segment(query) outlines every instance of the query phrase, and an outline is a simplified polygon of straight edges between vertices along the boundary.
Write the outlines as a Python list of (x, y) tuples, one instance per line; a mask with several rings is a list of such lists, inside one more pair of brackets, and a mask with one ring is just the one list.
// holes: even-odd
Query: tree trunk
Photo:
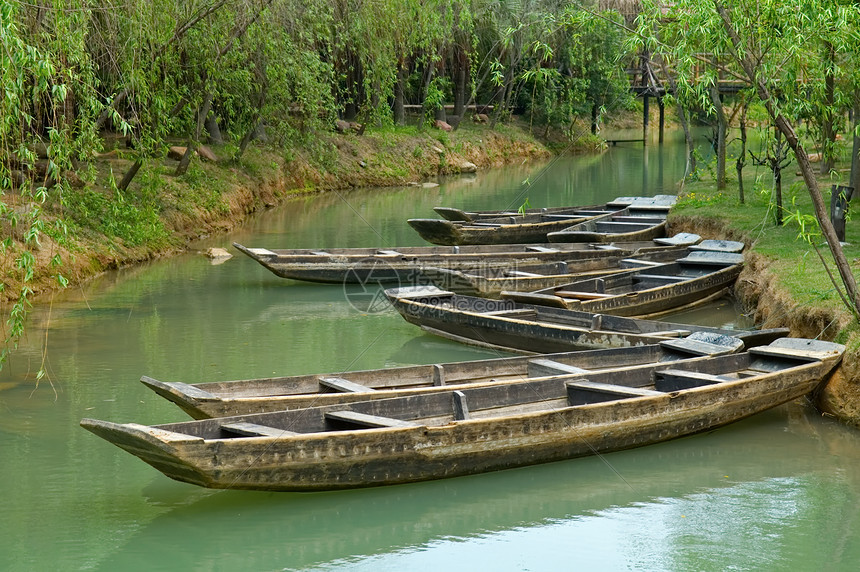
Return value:
[[(431, 64), (426, 66), (425, 77), (422, 88), (421, 98), (423, 115), (422, 116), (422, 123), (429, 114), (430, 110), (428, 109), (427, 96), (431, 82), (432, 82), (435, 72), (435, 66)], [(435, 116), (435, 108), (433, 111)]]
[(137, 173), (141, 167), (143, 162), (142, 159), (138, 159), (129, 170), (117, 186), (118, 189), (124, 191), (127, 189), (131, 182), (135, 177)]
[(454, 105), (453, 114), (459, 117), (461, 121), (465, 118), (465, 108), (466, 94), (468, 79), (468, 56), (461, 47), (455, 47), (455, 55), (456, 61), (454, 84), (453, 83)]
[(745, 164), (747, 137), (746, 121), (747, 107), (746, 101), (744, 102), (739, 123), (741, 147), (741, 150), (736, 161), (736, 169), (738, 178), (739, 196), (739, 202), (744, 205), (745, 199), (744, 190), (743, 171)]
[(176, 170), (175, 175), (180, 176), (186, 173), (200, 140), (205, 120), (209, 113), (211, 106), (213, 95), (212, 91), (207, 91), (198, 113), (197, 121), (194, 136), (187, 144), (186, 151), (181, 160)]
[(396, 81), (394, 88), (393, 115), (393, 120), (396, 125), (404, 125), (406, 121), (405, 120), (404, 94), (405, 72), (404, 63), (402, 60), (398, 63)]
[(853, 127), (852, 131), (854, 134), (853, 138), (851, 167), (850, 178), (850, 186), (854, 188), (854, 192), (860, 194), (860, 135), (857, 134), (857, 129), (860, 128), (860, 96), (855, 96), (853, 112)]
[(233, 161), (239, 161), (245, 152), (248, 146), (258, 135), (263, 127), (262, 117), (268, 94), (268, 89), (267, 66), (265, 57), (259, 48), (255, 55), (254, 62), (254, 75), (258, 88), (254, 102), (255, 118), (250, 127), (241, 140), (233, 157)]
[[(695, 172), (697, 168), (695, 154), (695, 144), (691, 134), (684, 106), (680, 98), (676, 96), (678, 108), (678, 116), (684, 133), (686, 150), (686, 164), (684, 178), (685, 179)], [(668, 79), (670, 88), (673, 93), (677, 94), (675, 79), (670, 73), (663, 58), (660, 58), (660, 63), (664, 76)]]
[(717, 189), (724, 189), (726, 186), (726, 143), (727, 121), (723, 105), (716, 84), (709, 87), (709, 95), (716, 111), (717, 119), (717, 138), (716, 143), (717, 165)]
[(775, 222), (777, 226), (782, 226), (783, 222), (783, 208), (781, 176), (783, 155), (782, 140), (782, 134), (778, 129), (775, 135), (775, 146), (774, 155), (771, 161), (771, 166), (774, 179), (774, 188), (776, 208), (775, 211)]
[(821, 174), (828, 175), (835, 165), (835, 147), (836, 133), (834, 128), (835, 90), (834, 66), (836, 65), (835, 60), (835, 50), (833, 45), (829, 42), (825, 42), (825, 49), (827, 53), (827, 67), (825, 71), (825, 107), (823, 111), (822, 124), (822, 149)]
[(219, 127), (216, 114), (212, 111), (205, 120), (205, 128), (209, 136), (207, 141), (212, 144), (222, 144), (224, 140)]

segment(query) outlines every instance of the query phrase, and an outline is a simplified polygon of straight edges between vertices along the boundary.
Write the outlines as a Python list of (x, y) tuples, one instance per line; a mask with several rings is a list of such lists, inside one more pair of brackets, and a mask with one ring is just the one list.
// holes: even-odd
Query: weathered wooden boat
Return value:
[(652, 197), (619, 197), (607, 203), (591, 207), (573, 206), (550, 207), (521, 209), (465, 211), (454, 207), (434, 207), (434, 211), (445, 219), (456, 222), (473, 222), (500, 217), (519, 216), (526, 214), (568, 214), (584, 208), (611, 211), (618, 211), (630, 206), (635, 206), (644, 210), (653, 209), (659, 212), (664, 212), (677, 202), (677, 195), (657, 195)]
[(701, 236), (690, 233), (680, 233), (672, 237), (647, 241), (591, 244), (581, 243), (563, 245), (553, 244), (513, 244), (491, 245), (403, 247), (388, 249), (366, 248), (284, 249), (249, 248), (234, 242), (234, 247), (278, 276), (289, 279), (328, 283), (346, 283), (369, 284), (383, 283), (420, 284), (420, 267), (433, 266), (454, 269), (471, 269), (477, 267), (508, 266), (512, 264), (535, 264), (548, 262), (596, 259), (605, 257), (632, 256), (673, 247), (694, 245), (701, 241)]
[(748, 351), (705, 359), (642, 366), (620, 371), (577, 373), (521, 382), (378, 400), (150, 426), (83, 419), (81, 426), (143, 460), (170, 478), (204, 487), (282, 491), (311, 491), (387, 485), (460, 476), (561, 460), (643, 446), (723, 426), (810, 393), (832, 373), (844, 351), (844, 346), (827, 342), (788, 338)]
[[(578, 223), (584, 223), (596, 217), (614, 216), (614, 220), (621, 222), (628, 221), (632, 224), (647, 221), (664, 221), (672, 205), (644, 201), (640, 202), (634, 201), (620, 210), (615, 206), (602, 205), (576, 208), (562, 214), (536, 212), (522, 215), (517, 214), (483, 218), (478, 221), (468, 222), (439, 219), (409, 219), (407, 223), (429, 242), (442, 245), (462, 245), (528, 243), (547, 242), (548, 235), (570, 227)], [(665, 233), (665, 223), (662, 233), (656, 232), (642, 239), (649, 240)], [(597, 240), (596, 242), (609, 242), (606, 240)], [(639, 240), (637, 237), (628, 240)]]
[(762, 345), (789, 334), (786, 328), (746, 331), (615, 316), (518, 303), (512, 300), (496, 300), (460, 295), (431, 286), (386, 289), (384, 294), (405, 320), (433, 334), (464, 343), (515, 352), (544, 353), (617, 347), (627, 347), (658, 343), (663, 339), (685, 337), (696, 331), (736, 336), (749, 346)]
[[(583, 208), (579, 207), (563, 206), (565, 207), (532, 208), (521, 210), (498, 210), (466, 211), (451, 207), (434, 207), (434, 211), (446, 220), (464, 222), (475, 222), (492, 218), (516, 216), (526, 214), (569, 214)], [(663, 212), (676, 203), (678, 197), (674, 195), (657, 195), (653, 197), (619, 197), (608, 203), (601, 205), (602, 209), (611, 211), (620, 210), (631, 205), (635, 205), (643, 210), (650, 208)]]
[(596, 278), (589, 278), (531, 292), (502, 291), (499, 297), (529, 304), (547, 305), (581, 311), (627, 316), (652, 317), (669, 312), (691, 307), (714, 299), (725, 294), (742, 270), (743, 254), (703, 251), (692, 251), (674, 262), (645, 268), (641, 267)]
[(425, 240), (433, 244), (444, 245), (468, 245), (547, 242), (547, 235), (596, 216), (607, 214), (606, 210), (591, 210), (584, 208), (564, 214), (548, 214), (540, 213), (489, 218), (476, 222), (459, 222), (442, 219), (415, 218), (406, 220), (408, 224)]
[(628, 348), (593, 350), (542, 355), (538, 357), (516, 357), (368, 370), (191, 384), (179, 382), (163, 382), (144, 375), (140, 381), (161, 396), (176, 404), (193, 418), (199, 419), (276, 411), (455, 390), (464, 388), (515, 382), (546, 376), (611, 369), (618, 370), (641, 365), (691, 359), (736, 352), (744, 348), (744, 343), (736, 337), (698, 332), (686, 338), (661, 341), (657, 344)]
[(642, 216), (637, 219), (628, 216), (624, 213), (609, 213), (604, 215), (590, 218), (573, 224), (566, 228), (553, 231), (547, 234), (547, 240), (552, 243), (603, 242), (639, 240), (647, 240), (666, 235), (666, 216)]
[[(572, 282), (592, 278), (602, 278), (616, 274), (627, 274), (629, 270), (639, 268), (645, 269), (686, 257), (691, 254), (691, 249), (679, 248), (641, 251), (631, 256), (620, 255), (588, 260), (563, 261), (539, 264), (515, 261), (508, 265), (489, 265), (468, 269), (457, 269), (423, 266), (420, 271), (426, 283), (431, 283), (441, 288), (463, 294), (497, 299), (503, 291), (527, 292), (546, 289)], [(696, 245), (697, 250), (736, 252), (743, 248), (743, 243), (726, 241), (705, 240)]]

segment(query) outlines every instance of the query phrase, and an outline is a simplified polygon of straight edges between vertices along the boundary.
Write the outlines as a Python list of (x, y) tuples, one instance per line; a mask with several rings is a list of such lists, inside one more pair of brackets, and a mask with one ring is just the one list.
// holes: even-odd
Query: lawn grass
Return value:
[[(756, 272), (766, 265), (766, 275), (747, 276), (748, 280), (758, 280), (760, 287), (778, 292), (784, 306), (780, 311), (793, 314), (783, 322), (788, 325), (802, 321), (804, 316), (816, 316), (816, 323), (821, 321), (820, 316), (832, 316), (830, 322), (839, 326), (820, 332), (821, 337), (848, 344), (855, 349), (860, 348), (860, 328), (843, 302), (821, 259), (825, 260), (840, 288), (844, 291), (830, 251), (815, 220), (812, 199), (803, 181), (796, 173), (796, 167), (793, 163), (783, 171), (783, 225), (776, 224), (772, 177), (768, 170), (747, 168), (744, 173), (745, 202), (740, 202), (736, 176), (729, 180), (725, 189), (717, 190), (715, 182), (708, 174), (700, 180), (685, 182), (670, 220), (687, 227), (718, 227), (728, 237), (742, 240), (748, 244), (748, 256), (757, 258)], [(842, 248), (856, 278), (860, 275), (860, 222), (851, 219), (849, 209), (849, 219), (846, 225), (846, 241)], [(838, 170), (833, 177), (821, 176), (818, 186), (829, 211), (831, 184), (846, 184), (838, 178), (847, 178), (847, 174)]]

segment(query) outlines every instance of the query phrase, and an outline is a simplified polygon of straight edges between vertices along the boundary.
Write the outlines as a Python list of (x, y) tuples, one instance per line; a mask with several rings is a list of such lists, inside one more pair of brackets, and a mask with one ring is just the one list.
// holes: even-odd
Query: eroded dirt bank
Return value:
[[(799, 306), (795, 300), (777, 286), (778, 282), (770, 268), (770, 260), (752, 250), (746, 250), (744, 268), (736, 283), (734, 294), (753, 317), (756, 324), (763, 328), (788, 327), (793, 337), (815, 338), (832, 341), (852, 318), (847, 311), (830, 311)], [(822, 385), (813, 397), (816, 407), (825, 414), (831, 415), (843, 422), (860, 428), (860, 346), (855, 340), (837, 340), (846, 344), (847, 348), (841, 365), (826, 383)], [(750, 246), (749, 238), (730, 229), (710, 218), (683, 216), (670, 216), (669, 232), (695, 232), (704, 236), (741, 241)]]
[[(212, 234), (228, 232), (259, 210), (275, 206), (296, 195), (360, 187), (395, 186), (430, 180), (437, 176), (492, 168), (508, 164), (550, 158), (553, 152), (525, 132), (514, 127), (496, 131), (482, 125), (470, 125), (455, 132), (428, 131), (415, 133), (327, 134), (317, 150), (252, 149), (238, 162), (228, 160), (229, 149), (213, 147), (219, 161), (206, 163), (196, 158), (194, 177), (174, 177), (177, 162), (166, 158), (159, 164), (150, 166), (149, 188), (157, 197), (152, 208), (158, 211), (156, 224), (163, 228), (161, 240), (133, 244), (99, 230), (98, 225), (88, 226), (86, 220), (76, 220), (76, 229), (64, 245), (59, 245), (47, 235), (41, 236), (39, 249), (35, 254), (35, 273), (26, 285), (34, 292), (36, 302), (59, 287), (58, 274), (64, 276), (74, 286), (103, 272), (183, 251), (192, 240)], [(4, 287), (0, 289), (0, 311), (6, 316), (10, 304), (20, 296), (24, 275), (17, 267), (16, 259), (22, 250), (23, 233), (19, 231), (13, 246), (0, 252), (0, 274)], [(88, 187), (108, 201), (126, 201), (130, 195), (118, 198), (106, 181), (108, 173), (125, 173), (132, 167), (133, 160), (118, 147), (95, 157), (94, 167), (102, 176)], [(129, 188), (129, 193), (142, 194), (143, 176)], [(60, 206), (51, 216), (72, 216)], [(64, 263), (60, 266), (51, 263), (58, 256)], [(17, 205), (12, 199), (11, 206), (24, 210), (27, 205)]]

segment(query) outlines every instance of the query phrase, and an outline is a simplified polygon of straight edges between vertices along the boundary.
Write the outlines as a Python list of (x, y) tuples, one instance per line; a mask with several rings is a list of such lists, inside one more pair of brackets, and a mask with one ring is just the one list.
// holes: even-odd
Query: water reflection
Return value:
[[(790, 405), (711, 433), (646, 448), (590, 458), (434, 482), (355, 491), (301, 494), (218, 492), (171, 510), (142, 528), (125, 546), (100, 564), (99, 570), (128, 569), (145, 556), (148, 569), (333, 569), (437, 569), (441, 566), (511, 569), (511, 562), (546, 569), (569, 567), (571, 554), (592, 553), (578, 564), (670, 570), (689, 569), (722, 569), (736, 559), (770, 568), (784, 561), (784, 550), (800, 550), (790, 545), (796, 530), (817, 527), (815, 489), (827, 476), (819, 461), (831, 443), (819, 439), (802, 410)], [(857, 482), (851, 478), (829, 480), (829, 489), (857, 502)], [(804, 547), (822, 555), (830, 549), (828, 539), (808, 538)], [(151, 489), (149, 502), (158, 503), (161, 491)], [(836, 441), (841, 431), (821, 426)], [(175, 539), (195, 545), (192, 555)]]

